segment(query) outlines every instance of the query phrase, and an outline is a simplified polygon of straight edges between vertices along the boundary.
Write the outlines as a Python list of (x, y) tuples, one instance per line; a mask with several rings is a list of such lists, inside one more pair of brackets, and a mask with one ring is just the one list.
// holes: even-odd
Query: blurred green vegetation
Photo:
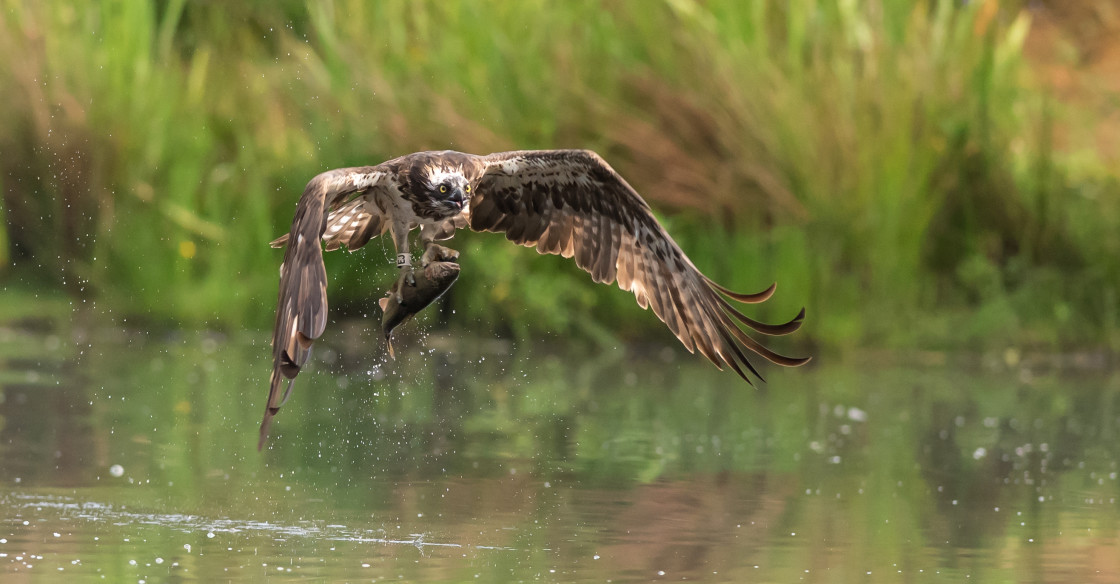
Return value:
[[(1117, 345), (1117, 284), (1120, 280), (1120, 184), (1106, 161), (1076, 140), (1092, 113), (1065, 106), (1033, 78), (1021, 55), (1032, 14), (1014, 3), (886, 0), (525, 2), (206, 2), (106, 0), (86, 3), (0, 0), (0, 167), (0, 248), (5, 286), (55, 287), (99, 302), (111, 315), (177, 324), (266, 327), (270, 321), (280, 254), (265, 243), (286, 229), (303, 183), (327, 168), (374, 163), (411, 151), (448, 148), (477, 153), (524, 148), (584, 147), (599, 151), (655, 206), (687, 253), (714, 279), (750, 292), (780, 281), (779, 294), (760, 310), (767, 319), (789, 318), (801, 304), (809, 308), (805, 338), (829, 346)], [(661, 326), (622, 292), (604, 290), (561, 258), (540, 258), (493, 235), (459, 234), (465, 270), (450, 300), (462, 324), (515, 333), (643, 334)], [(392, 279), (387, 243), (375, 242), (352, 258), (328, 253), (334, 307), (361, 313)]]

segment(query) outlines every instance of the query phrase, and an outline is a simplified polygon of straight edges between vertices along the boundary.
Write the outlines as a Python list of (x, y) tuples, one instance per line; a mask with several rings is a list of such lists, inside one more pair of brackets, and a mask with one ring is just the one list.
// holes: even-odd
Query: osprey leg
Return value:
[(409, 249), (407, 225), (401, 226), (395, 223), (392, 227), (393, 241), (397, 253), (396, 260), (396, 264), (400, 271), (400, 273), (396, 287), (395, 286), (397, 302), (403, 302), (402, 290), (405, 285), (413, 287), (416, 285), (416, 281), (411, 262), (411, 255)]
[(424, 249), (421, 259), (421, 268), (426, 268), (430, 263), (438, 261), (447, 262), (454, 262), (458, 260), (459, 255), (459, 251), (434, 243), (439, 234), (440, 228), (436, 225), (426, 225), (421, 227), (420, 232), (421, 243)]

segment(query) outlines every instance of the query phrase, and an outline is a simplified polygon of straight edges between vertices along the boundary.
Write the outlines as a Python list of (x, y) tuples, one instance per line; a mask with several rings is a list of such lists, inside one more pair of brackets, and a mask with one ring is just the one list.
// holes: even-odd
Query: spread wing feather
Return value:
[(617, 282), (619, 287), (634, 293), (639, 306), (652, 309), (691, 353), (698, 351), (720, 368), (727, 365), (749, 382), (745, 370), (761, 378), (747, 357), (744, 348), (774, 363), (791, 367), (809, 360), (778, 355), (749, 336), (738, 324), (763, 334), (784, 335), (799, 329), (804, 317), (804, 310), (788, 322), (774, 325), (759, 322), (744, 315), (729, 302), (760, 303), (774, 294), (774, 285), (756, 294), (735, 293), (703, 276), (657, 221), (646, 203), (631, 186), (594, 152), (581, 150), (499, 152), (482, 158), (487, 167), (471, 201), (469, 226), (476, 231), (503, 232), (510, 241), (535, 248), (539, 252), (570, 257), (598, 283)]
[(345, 246), (354, 250), (385, 229), (387, 223), (370, 197), (350, 198), (357, 193), (389, 188), (389, 169), (381, 166), (337, 169), (320, 174), (308, 183), (298, 203), (290, 233), (272, 242), (273, 247), (287, 246), (281, 268), (276, 318), (272, 344), (274, 361), (266, 410), (262, 421), (258, 448), (263, 447), (272, 418), (287, 399), (297, 374), (309, 358), (313, 341), (323, 333), (327, 319), (326, 277), (321, 239), (325, 240), (328, 250)]

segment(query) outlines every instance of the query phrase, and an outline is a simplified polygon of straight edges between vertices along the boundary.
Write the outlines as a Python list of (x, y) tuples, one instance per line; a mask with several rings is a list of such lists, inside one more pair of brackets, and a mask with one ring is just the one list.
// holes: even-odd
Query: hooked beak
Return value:
[(448, 202), (458, 210), (462, 210), (467, 204), (469, 200), (462, 188), (454, 187), (448, 198)]

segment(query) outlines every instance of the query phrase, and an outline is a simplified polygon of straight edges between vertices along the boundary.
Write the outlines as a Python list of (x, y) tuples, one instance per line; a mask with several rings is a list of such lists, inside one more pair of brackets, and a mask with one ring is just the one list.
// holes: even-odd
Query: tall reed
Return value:
[[(303, 182), (325, 168), (372, 163), (413, 150), (450, 148), (479, 153), (517, 148), (583, 147), (598, 150), (652, 202), (699, 266), (735, 288), (752, 289), (780, 280), (781, 291), (765, 316), (779, 318), (808, 303), (810, 335), (828, 344), (873, 343), (906, 344), (921, 336), (951, 340), (961, 320), (924, 318), (986, 309), (969, 338), (1009, 338), (1035, 325), (1051, 331), (1042, 340), (1065, 340), (1097, 311), (1114, 315), (1116, 263), (1118, 212), (1116, 175), (1105, 169), (1076, 174), (1050, 138), (1060, 106), (1033, 84), (1020, 56), (1031, 13), (995, 2), (798, 0), (785, 3), (724, 1), (520, 2), (358, 1), (215, 4), (110, 0), (81, 4), (5, 0), (0, 18), (0, 95), (11, 105), (0, 117), (8, 236), (18, 264), (42, 267), (60, 284), (98, 297), (115, 312), (177, 322), (267, 325), (280, 255), (263, 244), (286, 228)], [(566, 262), (507, 245), (497, 235), (459, 235), (465, 269), (452, 301), (461, 319), (502, 329), (601, 332), (594, 317), (610, 316), (613, 328), (635, 332), (654, 325), (625, 293), (599, 290)], [(377, 242), (356, 258), (328, 256), (336, 305), (358, 311), (392, 276)]]

